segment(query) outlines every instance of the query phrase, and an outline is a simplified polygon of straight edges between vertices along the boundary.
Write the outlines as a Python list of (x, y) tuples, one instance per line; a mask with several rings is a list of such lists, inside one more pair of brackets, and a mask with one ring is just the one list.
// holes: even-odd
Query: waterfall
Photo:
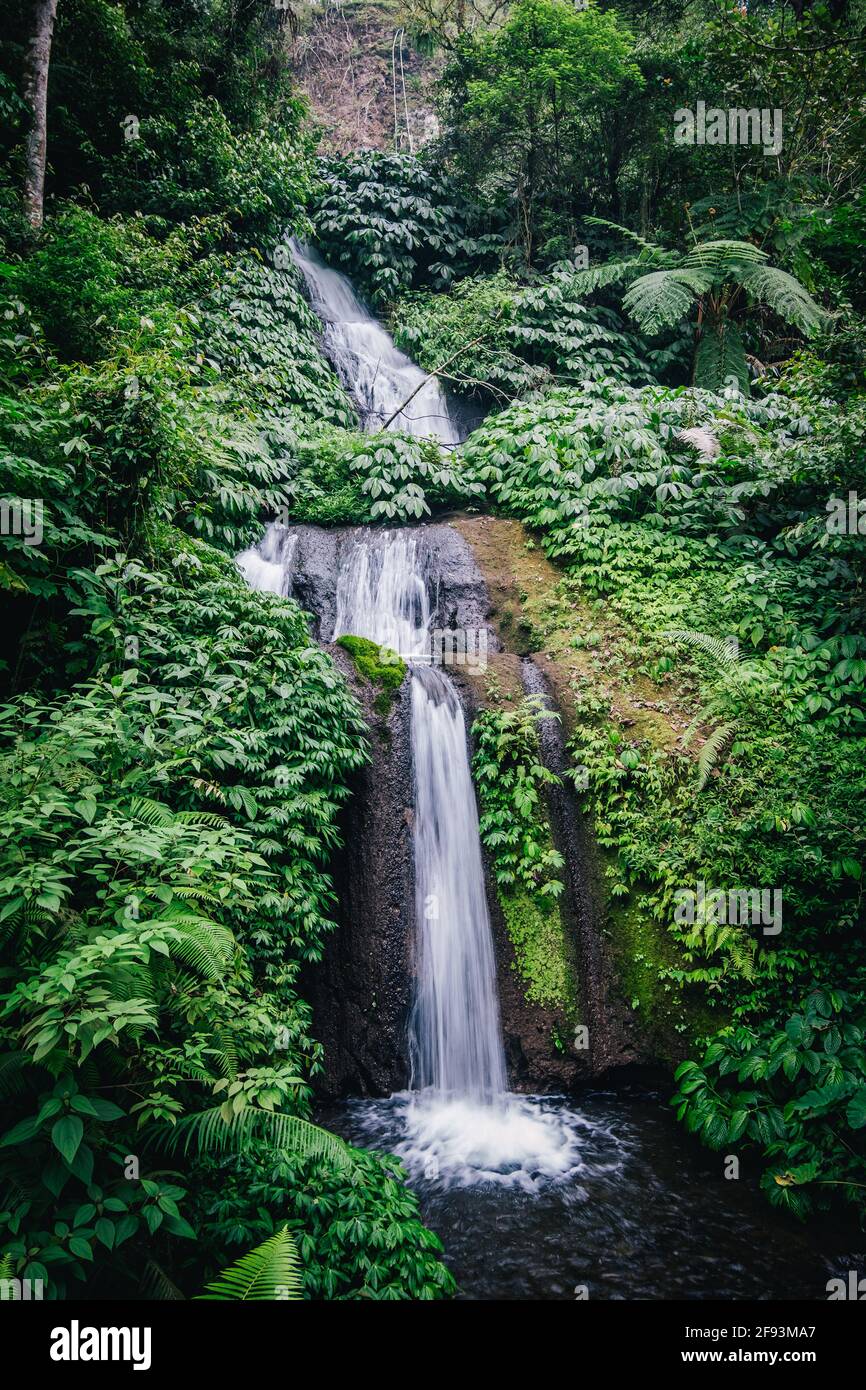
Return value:
[[(451, 680), (441, 669), (423, 664), (411, 666), (411, 733), (415, 795), (414, 844), (416, 942), (416, 989), (410, 1027), (413, 1090), (434, 1090), (439, 1096), (491, 1101), (503, 1095), (507, 1086), (500, 1030), (494, 956), (481, 853), (478, 821), (462, 706)], [(339, 575), (335, 637), (351, 632), (397, 650), (404, 659), (426, 658), (431, 612), (428, 589), (415, 537), (404, 532), (367, 532), (360, 534)]]
[(346, 563), (341, 565), (337, 583), (335, 624), (333, 639), (348, 634), (364, 637), (396, 652), (406, 660), (424, 655), (427, 645), (427, 634), (432, 618), (430, 601), (422, 565), (418, 557), (416, 537), (408, 531), (382, 532), (359, 532)]
[(307, 283), (313, 308), (323, 322), (323, 341), (327, 356), (358, 406), (366, 430), (381, 430), (399, 408), (405, 405), (390, 426), (416, 437), (435, 439), (447, 446), (460, 443), (460, 434), (450, 414), (447, 401), (437, 379), (429, 377), (394, 345), (393, 339), (358, 299), (348, 278), (326, 265), (312, 248), (291, 239), (292, 254)]
[(481, 855), (478, 819), (468, 757), (462, 706), (451, 681), (440, 669), (422, 667), (412, 672), (411, 696), (413, 761), (415, 785), (414, 851), (416, 915), (417, 982), (410, 1034), (413, 1088), (431, 1088), (445, 1096), (491, 1101), (503, 1096), (506, 1086), (505, 1063), (500, 1031), (494, 955)]
[(290, 591), (292, 565), (297, 545), (297, 536), (278, 522), (273, 522), (267, 529), (263, 538), (257, 547), (248, 549), (235, 557), (236, 562), (250, 586), (255, 589), (287, 596)]

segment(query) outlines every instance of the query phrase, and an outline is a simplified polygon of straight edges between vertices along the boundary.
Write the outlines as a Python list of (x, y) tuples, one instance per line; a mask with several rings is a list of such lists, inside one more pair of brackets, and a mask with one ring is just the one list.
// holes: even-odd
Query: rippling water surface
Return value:
[(593, 1092), (576, 1101), (545, 1097), (514, 1097), (513, 1111), (484, 1119), (406, 1093), (380, 1101), (348, 1101), (328, 1111), (325, 1121), (352, 1142), (400, 1154), (420, 1198), (425, 1220), (439, 1234), (464, 1299), (574, 1300), (579, 1286), (586, 1286), (590, 1299), (793, 1299), (824, 1300), (829, 1277), (864, 1264), (862, 1235), (837, 1229), (806, 1232), (769, 1208), (743, 1163), (740, 1181), (724, 1180), (722, 1157), (696, 1147), (674, 1121), (661, 1097), (646, 1093)]

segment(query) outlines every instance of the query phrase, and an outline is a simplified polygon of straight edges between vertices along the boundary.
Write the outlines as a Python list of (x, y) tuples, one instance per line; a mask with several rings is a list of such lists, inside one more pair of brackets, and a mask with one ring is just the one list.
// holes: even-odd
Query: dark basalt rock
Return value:
[(292, 561), (291, 594), (311, 616), (313, 636), (328, 642), (333, 634), (336, 610), (336, 585), (339, 563), (339, 550), (346, 534), (345, 530), (327, 530), (313, 525), (298, 525), (291, 528), (298, 541)]
[(372, 761), (353, 778), (352, 794), (340, 817), (344, 845), (332, 864), (339, 903), (337, 930), (328, 941), (323, 961), (306, 971), (302, 989), (313, 1009), (313, 1032), (325, 1049), (325, 1073), (318, 1090), (331, 1098), (351, 1094), (386, 1095), (407, 1085), (409, 1071), (407, 1029), (412, 995), (412, 948), (414, 932), (414, 883), (412, 845), (410, 706), (407, 681), (395, 694), (387, 717), (374, 710), (375, 690), (356, 673), (352, 660), (339, 646), (330, 649), (363, 706), (370, 728)]

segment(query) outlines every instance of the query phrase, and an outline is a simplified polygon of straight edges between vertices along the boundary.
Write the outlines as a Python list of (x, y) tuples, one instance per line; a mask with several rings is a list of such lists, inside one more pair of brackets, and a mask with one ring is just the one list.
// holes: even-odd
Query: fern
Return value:
[(254, 1139), (260, 1139), (274, 1149), (295, 1155), (298, 1159), (326, 1161), (342, 1169), (354, 1168), (352, 1152), (348, 1145), (336, 1135), (299, 1117), (250, 1106), (227, 1117), (224, 1106), (220, 1105), (180, 1120), (171, 1132), (157, 1135), (156, 1140), (173, 1153), (180, 1147), (186, 1155), (191, 1149), (201, 1153), (239, 1152), (248, 1147)]
[(624, 296), (623, 307), (635, 320), (644, 332), (653, 333), (677, 323), (690, 312), (695, 295), (700, 295), (712, 288), (713, 274), (705, 269), (680, 269), (657, 270), (643, 276), (634, 283)]
[(694, 367), (695, 385), (719, 393), (730, 379), (734, 377), (743, 393), (748, 392), (749, 374), (742, 337), (737, 327), (728, 320), (717, 323), (710, 323), (702, 333), (697, 346)]
[(766, 253), (758, 247), (747, 241), (729, 239), (701, 242), (692, 247), (683, 259), (683, 266), (708, 269), (720, 280), (727, 278), (736, 270), (742, 267), (747, 268), (757, 265), (762, 265), (767, 259)]
[(249, 1301), (302, 1300), (302, 1283), (300, 1262), (295, 1242), (286, 1225), (278, 1232), (224, 1270), (206, 1286), (206, 1292), (196, 1296), (197, 1301), (214, 1300)]
[(718, 726), (709, 736), (702, 747), (698, 760), (698, 772), (699, 776), (698, 787), (699, 792), (704, 788), (714, 767), (716, 767), (733, 740), (734, 735), (738, 726), (736, 721), (730, 721)]
[(150, 798), (137, 796), (133, 798), (130, 807), (132, 816), (150, 827), (162, 829), (168, 828), (174, 823), (175, 817), (171, 809), (162, 803)]
[(712, 657), (720, 667), (736, 670), (740, 660), (738, 652), (729, 642), (710, 635), (687, 629), (666, 629), (662, 635), (669, 640), (682, 642), (706, 653)]
[(742, 277), (741, 283), (750, 296), (769, 305), (780, 317), (793, 324), (808, 336), (828, 323), (828, 317), (799, 282), (790, 274), (778, 268), (767, 265), (759, 265)]
[(146, 1263), (144, 1275), (142, 1281), (142, 1288), (148, 1298), (163, 1301), (184, 1301), (184, 1295), (162, 1268), (155, 1260), (149, 1258)]

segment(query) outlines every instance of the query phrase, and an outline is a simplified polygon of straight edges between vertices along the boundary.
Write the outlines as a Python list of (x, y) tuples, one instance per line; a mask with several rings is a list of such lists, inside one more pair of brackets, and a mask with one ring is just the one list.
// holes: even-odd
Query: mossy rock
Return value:
[(378, 713), (386, 716), (390, 709), (394, 693), (403, 682), (407, 668), (405, 661), (394, 652), (366, 638), (347, 634), (337, 639), (337, 644), (349, 653), (359, 674), (381, 689), (373, 704)]
[(545, 902), (526, 892), (499, 895), (506, 928), (515, 953), (515, 967), (524, 983), (526, 1000), (542, 1007), (559, 1009), (570, 1018), (576, 1013), (577, 988), (574, 968), (570, 958), (564, 928), (558, 904), (552, 900)]
[(661, 924), (633, 898), (627, 902), (613, 901), (609, 902), (607, 925), (612, 944), (619, 986), (626, 1001), (635, 1012), (654, 1054), (660, 1061), (671, 1064), (679, 1061), (699, 1039), (713, 1033), (728, 1021), (721, 1010), (715, 1009), (693, 990), (682, 990), (664, 976), (662, 971), (681, 964), (681, 958), (674, 943)]

